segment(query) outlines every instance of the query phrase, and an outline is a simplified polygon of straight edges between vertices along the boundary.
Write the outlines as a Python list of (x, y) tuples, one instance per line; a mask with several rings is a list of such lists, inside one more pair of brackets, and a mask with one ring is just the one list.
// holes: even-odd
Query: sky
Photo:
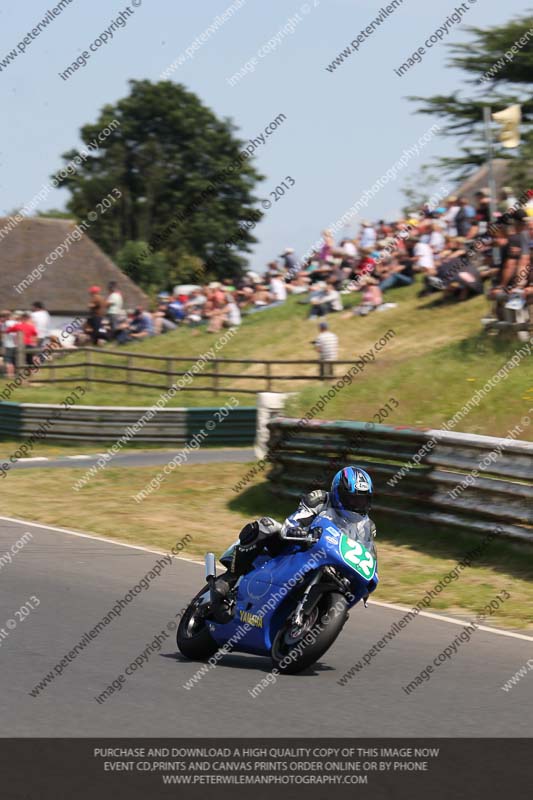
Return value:
[[(385, 187), (376, 193), (362, 214), (353, 217), (339, 235), (356, 233), (362, 218), (396, 218), (405, 202), (401, 187), (435, 157), (453, 153), (457, 144), (436, 134), (415, 153), (412, 149), (436, 120), (415, 113), (416, 106), (406, 96), (444, 94), (462, 89), (462, 73), (446, 66), (451, 42), (467, 41), (466, 26), (496, 26), (528, 11), (523, 0), (467, 0), (460, 24), (450, 20), (459, 0), (404, 0), (368, 37), (359, 36), (389, 1), (343, 0), (203, 0), (197, 3), (150, 0), (72, 0), (36, 37), (23, 40), (59, 1), (29, 0), (4, 5), (0, 10), (0, 66), (12, 49), (18, 55), (0, 68), (0, 87), (4, 117), (0, 155), (0, 215), (28, 203), (61, 165), (61, 153), (81, 144), (78, 133), (82, 125), (96, 120), (102, 106), (128, 95), (130, 78), (156, 81), (174, 63), (171, 79), (196, 93), (218, 116), (232, 118), (243, 141), (256, 138), (281, 113), (287, 118), (254, 152), (254, 162), (265, 179), (258, 187), (257, 196), (272, 203), (254, 232), (258, 242), (249, 258), (250, 267), (260, 271), (288, 245), (302, 255), (329, 225), (341, 217), (406, 151), (412, 153)], [(395, 71), (443, 24), (442, 41), (437, 41), (400, 77)], [(65, 190), (53, 190), (39, 208), (64, 208), (69, 195)], [(358, 36), (358, 50), (332, 72), (325, 69)], [(126, 24), (108, 32), (108, 41), (90, 53), (89, 46), (121, 15)], [(59, 75), (87, 50), (88, 61), (65, 81)], [(231, 86), (230, 79), (247, 64), (247, 72)], [(285, 182), (285, 190), (272, 195)]]

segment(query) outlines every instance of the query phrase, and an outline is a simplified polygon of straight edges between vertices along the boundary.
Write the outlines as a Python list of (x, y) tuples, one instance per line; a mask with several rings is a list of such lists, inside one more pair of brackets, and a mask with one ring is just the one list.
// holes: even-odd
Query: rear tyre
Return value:
[(198, 615), (198, 610), (206, 594), (209, 590), (207, 585), (191, 602), (181, 619), (177, 630), (176, 639), (178, 648), (183, 655), (192, 660), (204, 660), (209, 658), (220, 648), (212, 637), (207, 627), (207, 622), (204, 617)]
[(323, 595), (305, 620), (302, 626), (295, 626), (293, 622), (288, 621), (284, 627), (280, 629), (273, 642), (271, 653), (272, 661), (279, 672), (285, 674), (295, 674), (305, 669), (317, 661), (331, 646), (339, 634), (348, 616), (348, 603), (345, 597), (337, 592), (329, 592)]

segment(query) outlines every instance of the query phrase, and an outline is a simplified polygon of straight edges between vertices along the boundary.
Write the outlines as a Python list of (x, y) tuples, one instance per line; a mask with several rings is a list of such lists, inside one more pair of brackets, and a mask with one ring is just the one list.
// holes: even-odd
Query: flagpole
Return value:
[(490, 222), (493, 222), (495, 218), (496, 205), (496, 188), (493, 165), (493, 152), (492, 135), (490, 126), (491, 118), (491, 110), (490, 106), (484, 106), (483, 110), (485, 126), (485, 133), (487, 149), (487, 155), (488, 175), (490, 198)]

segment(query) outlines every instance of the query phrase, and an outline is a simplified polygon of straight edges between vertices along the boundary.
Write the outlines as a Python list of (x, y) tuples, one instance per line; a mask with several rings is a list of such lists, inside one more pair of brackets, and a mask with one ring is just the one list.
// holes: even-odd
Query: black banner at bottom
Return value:
[(430, 800), (467, 798), (500, 799), (511, 793), (516, 797), (530, 796), (533, 778), (532, 739), (249, 739), (29, 739), (3, 739), (0, 746), (0, 796), (5, 800), (46, 800), (60, 798), (103, 800), (171, 798), (252, 797), (256, 800), (273, 796), (278, 790), (284, 797), (339, 798), (402, 798)]

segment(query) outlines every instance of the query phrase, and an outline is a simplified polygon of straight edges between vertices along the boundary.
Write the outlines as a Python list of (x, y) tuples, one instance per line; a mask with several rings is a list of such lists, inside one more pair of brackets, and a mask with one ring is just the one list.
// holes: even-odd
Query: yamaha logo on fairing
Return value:
[(241, 621), (253, 626), (261, 628), (263, 627), (263, 619), (258, 615), (245, 611), (240, 611), (240, 617)]

